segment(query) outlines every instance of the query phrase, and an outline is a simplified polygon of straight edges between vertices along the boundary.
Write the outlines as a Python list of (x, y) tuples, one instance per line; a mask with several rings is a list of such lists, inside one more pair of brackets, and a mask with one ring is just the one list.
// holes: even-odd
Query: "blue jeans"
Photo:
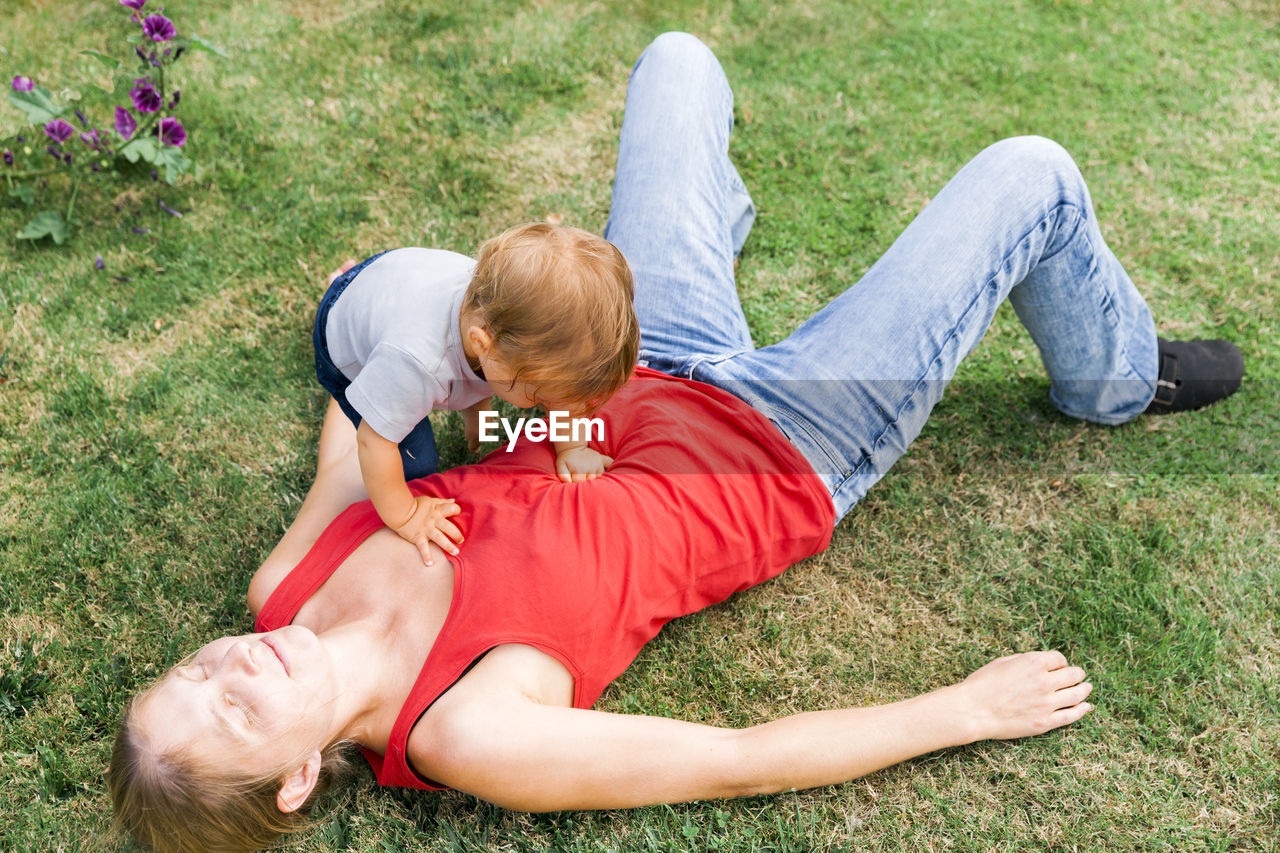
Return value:
[[(345, 391), (351, 381), (334, 364), (328, 350), (326, 336), (327, 319), (331, 308), (347, 287), (366, 266), (381, 256), (382, 252), (366, 259), (335, 279), (322, 298), (317, 309), (313, 332), (316, 372), (318, 381), (333, 397), (341, 409), (358, 429), (362, 420), (361, 416), (348, 401)], [(426, 476), (436, 471), (438, 464), (438, 452), (429, 418), (424, 418), (399, 444), (406, 481)]]
[(1086, 185), (1071, 157), (1051, 140), (1025, 136), (993, 144), (960, 170), (859, 282), (775, 345), (755, 350), (737, 295), (732, 266), (755, 217), (749, 195), (728, 156), (733, 96), (723, 72), (710, 50), (692, 36), (668, 32), (649, 45), (630, 75), (607, 237), (624, 253), (635, 273), (642, 365), (727, 389), (767, 416), (801, 451), (828, 487), (839, 516), (844, 515), (915, 440), (962, 358), (977, 344), (1006, 296), (1038, 347), (1051, 381), (1051, 401), (1068, 416), (1106, 424), (1119, 424), (1140, 415), (1155, 393), (1157, 350), (1154, 324), (1144, 301), (1100, 234)]

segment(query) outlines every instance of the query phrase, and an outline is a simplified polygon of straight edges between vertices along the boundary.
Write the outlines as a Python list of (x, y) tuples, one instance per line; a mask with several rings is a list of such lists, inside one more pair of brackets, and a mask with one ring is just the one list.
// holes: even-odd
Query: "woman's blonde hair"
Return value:
[(518, 226), (482, 244), (475, 269), (462, 304), (462, 314), (479, 320), (492, 336), (497, 353), (510, 367), (515, 378), (535, 385), (539, 395), (590, 413), (627, 381), (635, 366), (639, 344), (639, 328), (634, 309), (634, 280), (623, 254), (607, 240), (580, 229), (541, 223)]
[(351, 763), (351, 746), (343, 741), (325, 748), (318, 783), (302, 807), (294, 812), (282, 812), (277, 805), (277, 795), (290, 765), (267, 774), (246, 777), (206, 766), (186, 747), (157, 755), (138, 728), (136, 709), (146, 692), (131, 700), (115, 740), (108, 775), (116, 822), (144, 848), (158, 853), (202, 851), (217, 853), (247, 853), (270, 845), (280, 837), (309, 827), (308, 811), (333, 780), (345, 774)]

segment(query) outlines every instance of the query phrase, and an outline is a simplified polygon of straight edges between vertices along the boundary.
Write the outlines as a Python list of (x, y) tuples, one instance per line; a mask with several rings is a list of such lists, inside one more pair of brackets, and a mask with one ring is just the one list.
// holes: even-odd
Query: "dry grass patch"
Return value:
[(600, 221), (565, 223), (600, 232), (603, 228), (608, 199), (599, 199), (599, 188), (610, 186), (616, 159), (618, 121), (625, 98), (625, 81), (594, 79), (586, 84), (587, 96), (577, 103), (571, 112), (548, 123), (540, 108), (530, 109), (532, 127), (517, 127), (512, 134), (514, 142), (495, 154), (505, 171), (518, 177), (505, 211), (496, 211), (487, 223), (492, 230), (511, 226), (513, 211), (521, 211), (526, 219), (544, 219), (553, 215), (563, 216), (568, 211), (548, 208), (548, 197), (570, 195), (576, 213), (589, 215)]

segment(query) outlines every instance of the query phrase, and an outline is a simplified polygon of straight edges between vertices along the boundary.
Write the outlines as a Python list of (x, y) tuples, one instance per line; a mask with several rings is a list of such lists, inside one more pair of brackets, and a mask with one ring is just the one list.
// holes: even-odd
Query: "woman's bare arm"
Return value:
[(266, 559), (250, 583), (248, 598), (251, 612), (256, 615), (279, 583), (301, 560), (329, 523), (350, 505), (368, 498), (362, 479), (357, 453), (356, 430), (335, 401), (330, 397), (319, 439), (316, 477), (294, 520), (276, 547)]
[(505, 697), (478, 696), (457, 703), (430, 722), (431, 733), (423, 732), (424, 754), (411, 753), (419, 770), (435, 779), (508, 808), (530, 811), (613, 808), (759, 794), (839, 783), (935, 750), (985, 739), (1009, 739), (1038, 734), (1078, 720), (1092, 708), (1085, 700), (1091, 689), (1081, 669), (1070, 666), (1058, 652), (1038, 652), (1001, 658), (981, 668), (962, 683), (889, 705), (798, 714), (742, 730), (723, 729), (662, 718), (613, 714), (544, 705), (516, 691)]

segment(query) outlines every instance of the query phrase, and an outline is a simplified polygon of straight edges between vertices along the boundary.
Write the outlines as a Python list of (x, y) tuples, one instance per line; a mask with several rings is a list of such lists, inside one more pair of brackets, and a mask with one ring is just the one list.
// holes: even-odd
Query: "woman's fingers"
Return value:
[(1056, 691), (1052, 696), (1053, 703), (1060, 709), (1074, 706), (1082, 702), (1091, 694), (1093, 687), (1090, 682), (1082, 682), (1071, 687)]
[(1064, 655), (1059, 651), (1055, 650), (1047, 650), (1045, 651), (1032, 653), (1036, 658), (1044, 663), (1046, 669), (1052, 671), (1068, 667), (1068, 662)]
[(1054, 689), (1060, 689), (1081, 683), (1086, 675), (1084, 670), (1077, 666), (1066, 666), (1050, 671), (1046, 677), (1047, 683)]
[(963, 683), (978, 710), (978, 717), (985, 720), (983, 737), (1001, 739), (1018, 738), (1041, 733), (1077, 720), (1092, 708), (1086, 701), (1094, 686), (1086, 681), (1084, 669), (1069, 664), (1059, 651), (1041, 651), (1001, 657), (978, 670)]
[[(1036, 727), (1044, 732), (1076, 722), (1092, 710), (1094, 706), (1085, 701), (1092, 693), (1093, 685), (1088, 681), (1076, 680), (1067, 686), (1052, 691), (1045, 697), (1053, 711), (1039, 718), (1043, 721)], [(1067, 667), (1063, 669), (1078, 671), (1083, 677), (1083, 671), (1078, 667)], [(1058, 675), (1061, 670), (1051, 674)]]
[(1086, 702), (1082, 702), (1073, 706), (1055, 711), (1049, 718), (1050, 729), (1061, 727), (1076, 722), (1086, 715), (1094, 710), (1094, 706)]

